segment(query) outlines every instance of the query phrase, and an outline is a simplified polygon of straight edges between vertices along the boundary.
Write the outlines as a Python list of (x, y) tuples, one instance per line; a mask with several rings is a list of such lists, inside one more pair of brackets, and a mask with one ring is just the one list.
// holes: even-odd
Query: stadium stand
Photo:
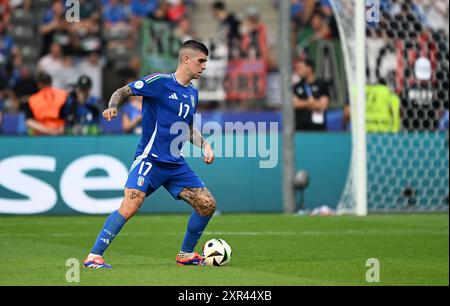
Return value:
[[(259, 121), (273, 119), (264, 116), (262, 111), (276, 112), (281, 108), (280, 89), (276, 81), (279, 77), (277, 60), (278, 1), (250, 1), (226, 0), (226, 7), (240, 21), (240, 30), (244, 35), (239, 49), (229, 61), (227, 48), (212, 10), (213, 0), (202, 1), (134, 0), (129, 1), (117, 0), (80, 1), (82, 9), (79, 23), (69, 23), (65, 21), (65, 1), (55, 0), (14, 1), (14, 7), (7, 1), (0, 1), (0, 11), (2, 18), (0, 25), (0, 77), (7, 81), (6, 97), (2, 98), (2, 113), (13, 116), (20, 112), (23, 98), (16, 97), (13, 88), (19, 83), (22, 67), (27, 67), (34, 76), (41, 69), (51, 70), (57, 85), (70, 92), (79, 75), (86, 74), (86, 67), (91, 68), (95, 94), (100, 100), (99, 109), (104, 108), (107, 100), (114, 90), (129, 80), (155, 71), (170, 72), (177, 57), (173, 53), (180, 41), (192, 38), (200, 39), (209, 44), (211, 51), (209, 69), (199, 82), (201, 104), (199, 110), (225, 112), (224, 116), (229, 119), (240, 120), (239, 112), (254, 112)], [(348, 102), (342, 51), (332, 10), (328, 0), (294, 0), (292, 4), (291, 16), (293, 33), (292, 49), (296, 58), (311, 58), (316, 64), (318, 77), (328, 82), (330, 86), (330, 108), (327, 117), (327, 131), (345, 131), (344, 119)], [(430, 44), (434, 44), (442, 51), (437, 54), (440, 66), (433, 62), (433, 68), (439, 68), (437, 76), (446, 76), (442, 68), (448, 66), (448, 8), (439, 1), (423, 1), (411, 2), (383, 0), (381, 4), (383, 18), (394, 27), (402, 27), (406, 18), (420, 20), (424, 27), (420, 29), (430, 33)], [(51, 49), (55, 42), (61, 47), (61, 54), (52, 60), (53, 64), (42, 68), (37, 65)], [(442, 121), (448, 108), (448, 95), (440, 91), (439, 96), (444, 102), (444, 111), (440, 112), (435, 124), (443, 127)], [(376, 24), (372, 24), (368, 34), (369, 43), (375, 41), (379, 32)], [(14, 123), (8, 119), (1, 124), (10, 132), (14, 130)], [(382, 70), (383, 63), (374, 61), (368, 65), (378, 65), (378, 70)], [(407, 112), (402, 112), (403, 122), (409, 122)], [(111, 133), (110, 129), (102, 126), (100, 130)], [(401, 14), (406, 8), (409, 14)], [(251, 20), (259, 19), (259, 25)], [(264, 32), (263, 27), (267, 30), (266, 38)], [(260, 52), (264, 58), (257, 57)], [(373, 74), (368, 77), (373, 80)]]

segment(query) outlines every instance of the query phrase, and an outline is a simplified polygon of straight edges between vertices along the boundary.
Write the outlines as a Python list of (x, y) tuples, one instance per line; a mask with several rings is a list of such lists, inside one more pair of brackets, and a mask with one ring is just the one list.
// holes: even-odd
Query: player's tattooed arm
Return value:
[(191, 123), (190, 128), (190, 142), (195, 145), (203, 149), (204, 148), (208, 145), (209, 145), (207, 141), (204, 138), (198, 129), (196, 129)]
[(207, 188), (185, 188), (179, 195), (181, 199), (185, 201), (192, 206), (199, 215), (204, 216), (211, 216), (214, 214), (216, 207), (216, 201)]
[(133, 96), (131, 89), (128, 85), (124, 86), (125, 87), (120, 88), (114, 92), (110, 99), (108, 106), (108, 108), (115, 108), (117, 109), (125, 100), (131, 96)]
[(118, 108), (120, 105), (122, 103), (129, 97), (133, 95), (131, 88), (127, 85), (115, 91), (111, 97), (109, 102), (108, 105), (108, 109), (104, 110), (103, 115), (104, 118), (108, 121), (110, 121), (117, 116), (118, 112)]
[(204, 158), (204, 162), (207, 164), (211, 164), (213, 163), (215, 158), (214, 153), (214, 152), (211, 146), (204, 138), (198, 130), (191, 124), (190, 129), (190, 142), (199, 147), (203, 149)]

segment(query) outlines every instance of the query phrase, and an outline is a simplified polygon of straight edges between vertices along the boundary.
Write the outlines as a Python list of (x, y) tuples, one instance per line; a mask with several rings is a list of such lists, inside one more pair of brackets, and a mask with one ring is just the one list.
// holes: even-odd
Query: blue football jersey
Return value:
[(181, 153), (182, 146), (187, 140), (187, 134), (178, 128), (181, 126), (186, 127), (192, 124), (198, 101), (198, 90), (192, 85), (184, 86), (177, 81), (174, 74), (163, 74), (157, 73), (128, 84), (134, 95), (143, 97), (142, 108), (142, 136), (134, 158), (141, 160), (147, 158), (155, 161), (176, 164), (186, 163)]

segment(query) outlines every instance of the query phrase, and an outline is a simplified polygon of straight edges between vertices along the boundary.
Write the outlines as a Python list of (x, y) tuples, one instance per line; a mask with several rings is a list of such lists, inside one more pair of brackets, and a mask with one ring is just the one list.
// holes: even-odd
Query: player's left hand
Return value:
[(203, 159), (206, 164), (212, 164), (214, 160), (214, 152), (211, 146), (212, 145), (207, 144), (203, 149), (204, 157)]

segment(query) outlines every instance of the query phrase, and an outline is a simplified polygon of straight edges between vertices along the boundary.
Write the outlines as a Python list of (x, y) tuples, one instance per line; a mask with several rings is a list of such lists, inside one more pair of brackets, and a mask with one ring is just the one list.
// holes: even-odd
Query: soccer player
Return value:
[[(204, 163), (211, 164), (214, 160), (214, 153), (212, 148), (193, 125), (193, 118), (198, 102), (198, 92), (189, 81), (199, 78), (205, 69), (209, 52), (205, 45), (197, 41), (189, 40), (182, 45), (179, 51), (179, 62), (176, 72), (171, 74), (165, 74), (157, 73), (131, 83), (115, 91), (111, 98), (107, 109), (103, 112), (103, 116), (109, 121), (118, 115), (118, 106), (130, 96), (143, 96), (142, 115), (142, 137), (136, 152), (125, 187), (125, 195), (120, 208), (108, 217), (90, 253), (84, 261), (84, 266), (90, 268), (112, 268), (103, 260), (103, 254), (125, 224), (138, 210), (143, 203), (145, 198), (162, 186), (177, 200), (182, 199), (192, 206), (194, 210), (189, 219), (186, 233), (179, 252), (176, 257), (176, 264), (181, 265), (202, 265), (204, 259), (194, 249), (215, 210), (216, 201), (208, 190), (203, 182), (190, 168), (182, 156), (181, 147), (188, 140), (203, 150)], [(180, 135), (170, 133), (172, 125), (181, 123), (185, 125), (189, 131)], [(181, 143), (176, 142), (177, 137), (182, 139)]]

